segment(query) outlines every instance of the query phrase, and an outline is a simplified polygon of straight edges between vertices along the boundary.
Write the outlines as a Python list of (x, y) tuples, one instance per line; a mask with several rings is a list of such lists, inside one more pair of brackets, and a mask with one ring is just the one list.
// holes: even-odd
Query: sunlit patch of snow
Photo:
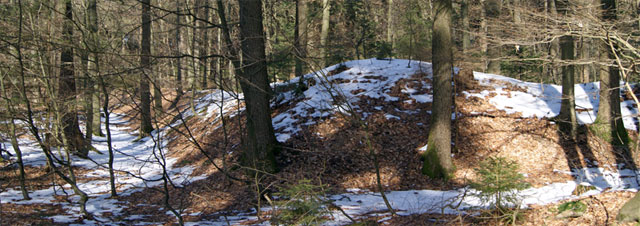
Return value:
[[(393, 59), (389, 60), (366, 59), (353, 61), (331, 66), (327, 68), (304, 76), (304, 80), (314, 80), (316, 85), (312, 86), (302, 94), (303, 99), (290, 109), (274, 117), (273, 124), (280, 142), (284, 142), (301, 130), (300, 125), (311, 125), (337, 112), (349, 114), (347, 103), (335, 103), (335, 96), (344, 96), (346, 100), (352, 107), (357, 108), (355, 104), (362, 97), (366, 97), (388, 101), (398, 101), (398, 97), (390, 96), (389, 93), (399, 80), (408, 78), (417, 73), (424, 73), (431, 77), (431, 64), (425, 62)], [(417, 90), (406, 87), (401, 91), (408, 94), (413, 101), (421, 103), (432, 102), (432, 96), (428, 94), (414, 94)], [(294, 100), (293, 91), (289, 91), (278, 104), (282, 104)], [(348, 69), (340, 73), (330, 76), (325, 76), (330, 72), (340, 67), (345, 65)], [(300, 78), (294, 78), (289, 83), (297, 83)], [(362, 112), (363, 116), (367, 117), (370, 112)], [(422, 86), (428, 87), (425, 81)], [(293, 115), (298, 116), (294, 119)]]
[[(475, 96), (484, 98), (493, 93), (497, 94), (493, 97), (489, 98), (489, 102), (494, 105), (497, 109), (502, 110), (508, 113), (521, 113), (523, 117), (551, 118), (557, 116), (560, 112), (562, 92), (562, 86), (547, 84), (525, 82), (515, 79), (498, 75), (474, 72), (474, 77), (480, 84), (492, 87), (496, 90), (484, 90), (479, 93), (475, 93), (463, 92), (468, 96)], [(594, 122), (596, 118), (596, 114), (599, 104), (599, 82), (592, 82), (594, 83), (575, 84), (575, 97), (576, 109), (584, 109), (581, 111), (576, 112), (579, 123), (584, 124), (589, 124)], [(621, 103), (621, 110), (625, 127), (630, 130), (637, 130), (633, 117), (638, 113), (637, 108), (633, 107), (633, 101), (625, 101)], [(515, 90), (507, 90), (504, 84), (494, 82), (501, 81), (526, 90), (526, 92)]]

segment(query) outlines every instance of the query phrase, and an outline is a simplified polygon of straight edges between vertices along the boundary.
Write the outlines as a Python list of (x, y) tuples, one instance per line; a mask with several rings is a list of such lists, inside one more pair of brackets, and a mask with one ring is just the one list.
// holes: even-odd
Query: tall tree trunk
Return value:
[(86, 120), (85, 125), (85, 141), (87, 144), (91, 144), (93, 135), (93, 102), (94, 84), (88, 70), (89, 64), (89, 54), (87, 50), (89, 46), (85, 46), (87, 47), (82, 51), (81, 56), (81, 70), (84, 76), (82, 86), (83, 86), (82, 91), (84, 112)]
[(63, 23), (63, 39), (68, 43), (62, 46), (61, 61), (58, 94), (61, 101), (59, 105), (60, 122), (62, 123), (63, 132), (67, 147), (69, 151), (83, 157), (87, 157), (88, 153), (82, 133), (79, 127), (76, 105), (77, 105), (76, 96), (76, 84), (74, 74), (73, 48), (71, 47), (73, 34), (72, 2), (68, 0), (65, 3), (65, 19)]
[[(487, 58), (488, 40), (487, 20), (488, 20), (486, 9), (486, 7), (481, 7), (481, 12), (480, 31), (481, 37), (480, 48), (482, 55), (482, 59), (484, 63), (482, 69), (485, 73), (487, 68), (486, 68), (488, 60)], [(480, 0), (481, 4), (486, 4), (486, 0)]]
[(140, 123), (139, 136), (142, 137), (148, 136), (153, 129), (151, 121), (151, 108), (150, 89), (149, 85), (151, 76), (150, 60), (151, 46), (150, 44), (151, 40), (151, 25), (150, 4), (150, 0), (141, 0), (142, 6), (142, 12), (141, 16), (142, 24), (141, 40), (140, 61), (142, 71), (140, 74), (139, 82), (140, 108), (141, 119)]
[(462, 48), (465, 52), (470, 48), (471, 42), (470, 37), (469, 14), (468, 16), (469, 10), (468, 11), (469, 5), (469, 0), (462, 0), (461, 3), (461, 13), (460, 13), (462, 24)]
[(453, 45), (451, 34), (451, 25), (452, 5), (451, 0), (437, 0), (434, 5), (435, 13), (433, 28), (432, 50), (433, 60), (433, 81), (434, 93), (430, 129), (429, 133), (427, 150), (424, 154), (424, 159), (422, 172), (432, 178), (440, 178), (447, 180), (451, 178), (455, 169), (451, 159), (451, 110), (453, 102), (452, 95), (453, 55), (452, 51)]
[[(558, 84), (558, 77), (560, 73), (558, 67), (556, 60), (558, 59), (558, 55), (560, 55), (560, 45), (558, 39), (553, 39), (549, 45), (549, 56), (551, 61), (550, 65), (546, 65), (547, 67), (546, 72), (551, 75), (552, 80), (554, 84)], [(547, 0), (548, 6), (548, 14), (552, 18), (557, 18), (557, 8), (555, 0)]]
[(387, 15), (386, 26), (387, 24), (386, 31), (387, 35), (386, 40), (387, 43), (392, 46), (392, 51), (394, 47), (393, 44), (393, 9), (394, 5), (393, 4), (393, 0), (387, 0)]
[[(5, 88), (4, 75), (0, 79), (0, 94), (4, 95), (5, 99), (6, 108), (8, 111), (8, 117), (10, 122), (7, 123), (9, 127), (9, 131), (7, 131), (10, 138), (10, 142), (16, 155), (19, 173), (19, 177), (20, 189), (24, 200), (30, 200), (25, 181), (26, 180), (26, 176), (24, 168), (24, 163), (22, 157), (22, 152), (19, 146), (17, 138), (16, 125), (15, 120), (16, 114), (11, 96), (14, 95), (13, 91), (10, 97), (9, 94)], [(15, 46), (18, 53), (18, 57), (22, 58), (21, 48), (22, 42), (22, 37), (19, 36), (19, 40), (16, 46)], [(22, 26), (22, 21), (20, 20), (19, 26)], [(18, 34), (21, 36), (21, 32)], [(22, 59), (19, 60), (22, 61)]]
[[(160, 73), (154, 73), (152, 72), (152, 68), (153, 67), (149, 66), (149, 74), (147, 74), (151, 80), (152, 81), (153, 89), (153, 96), (152, 96), (154, 104), (153, 109), (154, 107), (154, 114), (157, 115), (163, 113), (162, 100), (163, 99), (162, 94), (161, 87), (162, 89), (162, 74)], [(162, 23), (156, 23), (156, 27), (158, 25), (162, 26)], [(152, 25), (150, 25), (150, 29), (154, 29)], [(154, 37), (150, 37), (150, 42), (153, 38)], [(160, 28), (161, 32), (164, 29)], [(149, 53), (151, 52), (149, 49)]]
[[(217, 88), (221, 90), (224, 90), (224, 81), (223, 70), (225, 62), (226, 61), (222, 58), (218, 57), (216, 59), (216, 65), (215, 67), (216, 71), (216, 75), (220, 77), (218, 77), (217, 81), (219, 81), (219, 84), (217, 84)], [(223, 51), (222, 36), (222, 29), (217, 29), (217, 33), (216, 46), (217, 54), (222, 55), (223, 55)], [(218, 15), (218, 21), (220, 25), (221, 23), (222, 25), (221, 20)]]
[(522, 0), (512, 0), (512, 5), (513, 11), (512, 9), (513, 15), (513, 20), (516, 25), (518, 25), (522, 23), (522, 20), (520, 10), (523, 8), (522, 3), (523, 3)]
[(328, 49), (327, 44), (327, 40), (329, 31), (330, 21), (330, 5), (331, 7), (329, 0), (323, 0), (322, 22), (320, 38), (320, 42), (321, 54), (320, 53), (321, 60), (321, 64), (323, 67), (327, 66), (327, 51)]
[[(575, 105), (575, 94), (574, 90), (575, 80), (575, 65), (567, 65), (562, 67), (562, 99), (560, 112), (558, 116), (559, 122), (559, 129), (566, 135), (575, 141), (577, 138), (577, 129), (578, 125), (576, 116)], [(574, 40), (572, 36), (563, 36), (560, 41), (561, 51), (561, 56), (562, 60), (574, 60)]]
[[(575, 78), (575, 65), (564, 65), (562, 68), (562, 94), (561, 109), (557, 119), (559, 122), (559, 128), (561, 132), (572, 140), (577, 140), (577, 128), (578, 126), (575, 109), (575, 94), (574, 90)], [(560, 38), (561, 59), (564, 61), (571, 61), (575, 59), (574, 40), (573, 36), (565, 35)], [(564, 0), (557, 0), (557, 10), (560, 15), (567, 15), (569, 11), (568, 1)]]
[(95, 92), (99, 86), (95, 83), (95, 76), (99, 76), (99, 65), (100, 61), (98, 52), (99, 44), (97, 4), (97, 0), (88, 0), (87, 5), (87, 20), (89, 32), (89, 41), (90, 45), (89, 50), (89, 59), (87, 63), (87, 68), (90, 76), (93, 73), (94, 77), (90, 78), (91, 83), (88, 91), (92, 99), (91, 103), (92, 105), (91, 112), (86, 114), (92, 114), (91, 120), (87, 119), (87, 124), (93, 124), (92, 129), (93, 135), (100, 136), (104, 136), (101, 129), (100, 100), (100, 93)]
[[(620, 78), (619, 69), (615, 66), (600, 66), (600, 98), (598, 112), (593, 128), (597, 131), (597, 134), (609, 142), (615, 145), (627, 145), (629, 138), (621, 117), (620, 100)], [(607, 22), (612, 22), (616, 20), (616, 0), (601, 0), (603, 12), (603, 20)], [(603, 42), (601, 46), (600, 60), (607, 63), (612, 63), (613, 55), (607, 43)]]
[[(580, 38), (580, 41), (578, 53), (578, 58), (584, 61), (588, 61), (591, 60), (590, 48), (591, 44), (590, 38), (584, 36)], [(587, 83), (591, 82), (591, 73), (590, 66), (592, 65), (584, 64), (580, 66), (579, 65), (579, 69), (580, 83)]]
[[(181, 30), (182, 26), (180, 12), (181, 14), (181, 1), (175, 1), (176, 5), (176, 9), (178, 13), (175, 15), (175, 19), (174, 50), (174, 55), (177, 56), (182, 56), (181, 47)], [(176, 99), (180, 99), (178, 97), (182, 96), (183, 92), (182, 79), (182, 57), (177, 57), (175, 60), (176, 69), (175, 67), (176, 83), (176, 87), (177, 95)]]
[[(208, 85), (207, 83), (209, 68), (208, 70), (207, 58), (209, 45), (208, 30), (210, 29), (206, 28), (209, 25), (201, 20), (202, 33), (201, 31), (200, 46), (201, 48), (199, 52), (200, 56), (200, 60), (202, 77), (202, 89), (206, 89)], [(201, 5), (202, 9), (198, 11), (202, 11), (200, 18), (203, 20), (209, 20), (209, 0), (202, 0), (203, 2)]]
[(262, 5), (260, 0), (238, 0), (240, 7), (240, 37), (242, 49), (242, 74), (240, 74), (240, 84), (244, 94), (246, 106), (247, 126), (247, 132), (244, 147), (243, 159), (245, 166), (259, 170), (263, 170), (267, 172), (275, 172), (278, 168), (275, 160), (275, 156), (280, 148), (274, 134), (274, 130), (272, 126), (269, 101), (270, 97), (270, 90), (265, 59), (265, 50), (262, 11)]
[[(502, 0), (485, 0), (485, 6), (486, 16), (489, 21), (489, 24), (493, 24), (487, 27), (487, 32), (489, 37), (496, 37), (499, 35), (498, 30), (494, 22), (498, 20), (501, 13), (502, 4)], [(487, 69), (487, 73), (500, 74), (501, 72), (500, 64), (501, 50), (501, 45), (489, 42), (486, 53), (488, 58)], [(492, 38), (490, 39), (496, 39)]]
[(304, 66), (306, 57), (307, 37), (307, 28), (308, 24), (307, 13), (307, 4), (306, 0), (296, 0), (296, 29), (294, 33), (295, 45), (295, 57), (296, 55), (295, 63), (295, 77), (301, 77), (305, 71)]
[(22, 154), (17, 138), (15, 119), (11, 119), (11, 122), (9, 123), (10, 129), (10, 134), (11, 144), (16, 154), (18, 166), (19, 166), (19, 177), (20, 189), (24, 200), (31, 200), (28, 193), (26, 183), (26, 176)]

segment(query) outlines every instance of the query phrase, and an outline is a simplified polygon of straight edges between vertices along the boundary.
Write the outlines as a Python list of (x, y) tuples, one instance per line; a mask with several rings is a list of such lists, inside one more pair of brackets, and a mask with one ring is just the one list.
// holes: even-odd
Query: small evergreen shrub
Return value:
[(479, 177), (478, 181), (472, 183), (471, 187), (481, 192), (479, 196), (484, 203), (489, 203), (498, 210), (503, 211), (508, 209), (508, 205), (512, 204), (516, 204), (519, 202), (519, 198), (516, 193), (531, 186), (528, 183), (524, 182), (524, 176), (518, 172), (519, 166), (514, 161), (509, 161), (504, 158), (496, 157), (498, 158), (490, 158), (480, 163), (480, 167), (475, 169), (475, 170)]
[(279, 200), (274, 202), (276, 209), (274, 210), (274, 214), (270, 222), (275, 225), (319, 225), (327, 220), (323, 217), (330, 212), (325, 206), (326, 200), (323, 195), (325, 189), (323, 185), (313, 185), (310, 180), (305, 179), (293, 185), (287, 187), (275, 195), (279, 196)]

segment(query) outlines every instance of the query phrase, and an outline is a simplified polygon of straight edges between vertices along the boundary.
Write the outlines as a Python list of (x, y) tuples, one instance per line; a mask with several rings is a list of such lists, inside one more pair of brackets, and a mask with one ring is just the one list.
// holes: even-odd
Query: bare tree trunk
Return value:
[(83, 135), (79, 128), (76, 106), (76, 84), (74, 75), (73, 48), (69, 45), (72, 43), (73, 29), (72, 4), (70, 0), (65, 1), (65, 20), (63, 24), (63, 39), (69, 44), (62, 47), (60, 73), (58, 92), (59, 97), (61, 101), (59, 105), (59, 110), (64, 136), (66, 140), (68, 151), (75, 153), (83, 157), (87, 157), (88, 153)]
[[(86, 203), (88, 200), (88, 196), (77, 185), (73, 171), (73, 167), (70, 167), (71, 163), (71, 160), (68, 155), (69, 151), (67, 151), (67, 159), (70, 161), (66, 164), (71, 175), (69, 178), (54, 164), (51, 151), (47, 145), (45, 145), (33, 118), (34, 118), (30, 100), (27, 94), (25, 79), (25, 69), (21, 51), (18, 49), (18, 59), (20, 66), (20, 95), (26, 106), (26, 121), (28, 124), (29, 129), (44, 153), (48, 164), (58, 176), (70, 185), (74, 191), (74, 193), (80, 196), (80, 209), (84, 216), (89, 219), (93, 219), (86, 209)], [(63, 23), (63, 38), (70, 38), (65, 40), (70, 40), (72, 29), (72, 5), (70, 0), (65, 0), (65, 20)], [(72, 50), (69, 46), (63, 48), (64, 57), (60, 57), (66, 60), (73, 59)], [(23, 12), (22, 7), (22, 2), (18, 1), (19, 9), (20, 24), (22, 24), (22, 16)], [(61, 70), (69, 70), (68, 64), (66, 65), (63, 64)], [(19, 27), (19, 39), (21, 39), (22, 33), (22, 26)], [(81, 133), (80, 135), (80, 141), (83, 141)], [(69, 79), (65, 75), (64, 79)], [(60, 164), (64, 164), (64, 162), (59, 162)], [(68, 73), (68, 71), (64, 71), (64, 73)]]
[(328, 49), (327, 44), (327, 40), (329, 31), (330, 21), (330, 5), (331, 7), (329, 0), (323, 0), (322, 23), (320, 39), (320, 43), (321, 53), (320, 55), (321, 59), (321, 64), (323, 67), (327, 66), (327, 51)]
[[(581, 37), (579, 43), (578, 58), (584, 61), (588, 61), (591, 60), (590, 48), (591, 44), (589, 38), (582, 36), (584, 37)], [(580, 66), (579, 65), (579, 69), (580, 83), (588, 83), (592, 80), (590, 78), (591, 76), (590, 65), (586, 64), (584, 64)]]
[[(600, 66), (600, 98), (597, 116), (593, 126), (599, 136), (611, 143), (615, 145), (626, 145), (630, 141), (622, 120), (620, 105), (620, 78), (619, 69), (615, 66)], [(610, 22), (616, 20), (616, 0), (601, 0), (603, 12), (603, 21)], [(603, 42), (601, 45), (600, 55), (601, 61), (608, 63), (612, 63), (613, 55), (607, 43)]]
[(522, 0), (512, 0), (513, 14), (513, 19), (514, 23), (518, 25), (522, 23), (522, 20), (520, 10), (523, 6), (522, 5)]
[[(3, 75), (0, 79), (0, 89), (1, 93), (5, 96), (7, 110), (9, 111), (10, 122), (8, 123), (9, 129), (8, 134), (11, 140), (10, 141), (15, 153), (16, 153), (17, 163), (19, 167), (19, 177), (20, 189), (22, 193), (24, 200), (30, 200), (30, 198), (26, 186), (25, 182), (26, 178), (22, 156), (22, 154), (17, 138), (15, 121), (16, 113), (13, 107), (12, 99), (5, 88), (4, 77)], [(19, 57), (21, 62), (22, 58), (21, 48), (22, 42), (21, 31), (20, 31), (19, 40), (16, 46), (15, 45)], [(22, 26), (22, 21), (20, 20), (19, 26)]]
[(142, 12), (141, 16), (142, 24), (141, 40), (140, 61), (142, 71), (140, 75), (139, 81), (140, 109), (141, 118), (140, 123), (139, 136), (142, 137), (148, 136), (153, 129), (151, 121), (151, 97), (149, 84), (150, 82), (150, 51), (151, 47), (150, 43), (151, 29), (150, 0), (141, 0), (142, 6)]
[[(487, 32), (490, 38), (491, 37), (499, 36), (496, 25), (491, 21), (498, 21), (501, 13), (502, 4), (502, 0), (485, 0), (485, 6), (486, 16), (490, 23), (494, 25), (487, 26)], [(501, 72), (501, 62), (499, 58), (501, 57), (501, 46), (496, 44), (488, 43), (487, 51), (486, 53), (488, 58), (487, 69), (487, 73), (500, 74)]]
[(455, 167), (452, 162), (451, 157), (451, 109), (453, 104), (452, 95), (453, 55), (452, 49), (453, 45), (451, 34), (451, 25), (452, 5), (451, 0), (437, 0), (434, 5), (435, 13), (433, 28), (432, 50), (433, 60), (433, 73), (434, 101), (433, 103), (427, 151), (423, 154), (424, 158), (422, 173), (434, 178), (441, 178), (445, 180), (452, 178)]
[(388, 44), (392, 45), (392, 51), (394, 47), (393, 44), (393, 9), (394, 5), (393, 4), (393, 0), (387, 0), (387, 19), (386, 23), (387, 23), (386, 31), (387, 35), (386, 40)]
[[(576, 141), (577, 139), (577, 129), (578, 125), (576, 116), (575, 105), (575, 94), (574, 90), (575, 80), (575, 65), (566, 65), (562, 67), (562, 94), (561, 109), (558, 118), (560, 131), (565, 135), (569, 136), (570, 139)], [(561, 59), (564, 61), (571, 61), (575, 59), (574, 40), (573, 36), (565, 35), (560, 38)], [(558, 0), (557, 10), (560, 15), (567, 15), (569, 12), (569, 2), (566, 0)]]
[(303, 76), (305, 71), (304, 66), (306, 57), (307, 35), (307, 28), (308, 24), (307, 13), (307, 4), (306, 0), (296, 0), (296, 29), (294, 33), (295, 45), (295, 53), (296, 57), (295, 62), (295, 76), (299, 77)]
[(275, 137), (271, 121), (269, 101), (271, 95), (268, 80), (265, 58), (264, 33), (262, 19), (262, 5), (260, 0), (239, 0), (240, 10), (240, 37), (243, 57), (242, 64), (242, 72), (240, 75), (240, 84), (245, 96), (247, 123), (247, 133), (244, 146), (243, 160), (245, 166), (258, 170), (263, 170), (267, 172), (275, 172), (278, 168), (275, 160), (275, 156), (279, 151), (279, 145)]
[[(178, 12), (175, 16), (175, 25), (174, 48), (174, 55), (179, 56), (182, 54), (181, 49), (181, 27), (182, 29), (181, 21), (181, 17)], [(175, 70), (176, 76), (176, 89), (178, 97), (176, 99), (181, 96), (182, 96), (183, 92), (182, 79), (182, 58), (178, 56), (175, 60), (176, 62), (176, 66)], [(181, 13), (181, 0), (176, 1), (176, 10)]]
[[(200, 60), (202, 77), (202, 88), (205, 89), (207, 88), (208, 73), (209, 71), (207, 61), (208, 48), (209, 48), (208, 28), (204, 28), (209, 25), (205, 22), (201, 22), (202, 31), (200, 40), (201, 48), (199, 52), (200, 56)], [(208, 21), (209, 15), (209, 0), (202, 0), (203, 2), (201, 5), (202, 9), (201, 10), (201, 19)]]
[(468, 0), (462, 0), (461, 3), (461, 10), (460, 14), (462, 23), (462, 30), (461, 28), (462, 36), (462, 50), (466, 52), (470, 47), (471, 46), (470, 33), (469, 14), (469, 9), (468, 11), (469, 5)]
[[(560, 47), (559, 40), (557, 39), (553, 39), (549, 45), (549, 56), (551, 60), (551, 61), (550, 65), (547, 65), (547, 73), (551, 75), (554, 84), (558, 84), (558, 77), (560, 73), (558, 68), (559, 68), (556, 61), (557, 60), (559, 55), (560, 55)], [(553, 18), (557, 17), (557, 8), (555, 0), (547, 0), (548, 4), (548, 11), (549, 15)]]
[[(99, 47), (98, 32), (97, 0), (88, 0), (87, 5), (87, 20), (89, 31), (89, 40), (88, 42), (90, 45), (88, 49), (89, 51), (87, 66), (88, 75), (99, 76), (99, 56), (97, 52)], [(92, 134), (98, 136), (104, 136), (101, 129), (100, 100), (100, 94), (95, 92), (98, 86), (95, 82), (95, 77), (89, 77), (88, 94), (92, 100), (88, 101), (91, 105), (91, 110), (86, 113), (93, 115), (87, 118), (87, 126), (92, 123)], [(89, 129), (87, 129), (87, 133), (89, 133)]]
[[(225, 64), (225, 60), (222, 58), (216, 58), (216, 73), (219, 77), (218, 79), (219, 83), (217, 88), (221, 90), (224, 90), (224, 80), (223, 69)], [(217, 29), (217, 45), (216, 43), (218, 54), (223, 55), (223, 51), (224, 51), (222, 47), (223, 46), (222, 37), (222, 29)], [(222, 24), (221, 20), (218, 15), (218, 21), (221, 25)]]
[(88, 70), (89, 54), (87, 50), (88, 46), (83, 50), (81, 50), (81, 69), (83, 76), (82, 81), (82, 94), (84, 113), (86, 119), (85, 126), (85, 141), (87, 144), (91, 144), (93, 135), (93, 88), (94, 85)]

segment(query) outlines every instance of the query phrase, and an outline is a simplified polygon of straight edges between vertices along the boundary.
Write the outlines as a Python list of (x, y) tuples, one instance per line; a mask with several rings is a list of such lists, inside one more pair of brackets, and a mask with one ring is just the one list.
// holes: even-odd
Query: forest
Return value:
[(0, 0), (0, 225), (536, 225), (636, 225), (640, 223), (640, 110), (640, 0), (107, 0)]

